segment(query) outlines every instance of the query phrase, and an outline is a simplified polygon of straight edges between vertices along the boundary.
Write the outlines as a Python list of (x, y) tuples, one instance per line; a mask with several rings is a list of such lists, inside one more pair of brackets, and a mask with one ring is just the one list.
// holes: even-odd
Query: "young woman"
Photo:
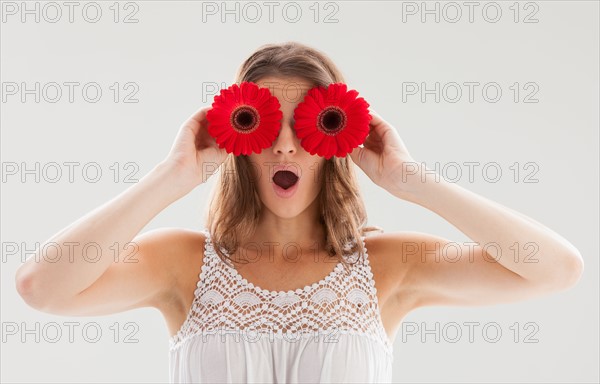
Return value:
[[(296, 42), (262, 46), (241, 65), (236, 82), (253, 82), (268, 89), (279, 100), (282, 117), (279, 132), (271, 147), (259, 153), (235, 156), (220, 148), (207, 130), (209, 106), (201, 108), (182, 125), (168, 156), (135, 185), (47, 240), (56, 244), (96, 242), (110, 256), (92, 264), (82, 259), (35, 263), (31, 258), (19, 269), (16, 278), (18, 292), (29, 305), (44, 312), (62, 315), (97, 316), (143, 307), (154, 307), (162, 311), (170, 332), (170, 377), (172, 382), (390, 382), (393, 358), (392, 344), (404, 316), (415, 308), (433, 305), (485, 305), (522, 300), (570, 288), (578, 281), (584, 267), (580, 253), (568, 241), (541, 224), (517, 212), (426, 172), (411, 156), (395, 129), (373, 111), (368, 138), (347, 156), (326, 158), (306, 152), (295, 133), (294, 111), (310, 88), (345, 82), (340, 72), (324, 53)], [(441, 237), (419, 232), (378, 233), (366, 225), (366, 213), (351, 164), (355, 164), (377, 185), (399, 199), (411, 201), (437, 213), (466, 234), (477, 245), (456, 243)], [(139, 234), (140, 230), (162, 210), (206, 181), (221, 166), (205, 227), (200, 231), (166, 228)], [(485, 250), (488, 243), (508, 255), (513, 244), (536, 243), (538, 263), (524, 263), (511, 257), (495, 258)], [(113, 244), (134, 243), (136, 263), (115, 262), (109, 250)], [(290, 84), (301, 91), (294, 97), (289, 96)]]

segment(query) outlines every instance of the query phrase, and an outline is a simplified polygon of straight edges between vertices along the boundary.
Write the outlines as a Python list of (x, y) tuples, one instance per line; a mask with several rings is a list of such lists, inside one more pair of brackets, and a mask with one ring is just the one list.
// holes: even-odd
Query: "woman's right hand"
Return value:
[(167, 157), (163, 162), (176, 174), (182, 188), (186, 188), (190, 191), (198, 185), (205, 182), (210, 176), (216, 172), (218, 167), (223, 163), (228, 154), (225, 149), (220, 148), (213, 137), (209, 134), (207, 129), (208, 123), (206, 116), (207, 111), (211, 109), (210, 105), (201, 108), (190, 117), (180, 128), (176, 138)]

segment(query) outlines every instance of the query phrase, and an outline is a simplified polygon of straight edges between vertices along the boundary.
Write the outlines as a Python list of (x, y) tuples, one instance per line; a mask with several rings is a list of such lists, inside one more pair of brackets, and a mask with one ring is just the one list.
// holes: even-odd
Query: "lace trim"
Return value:
[(343, 262), (339, 262), (327, 276), (319, 281), (299, 289), (284, 291), (279, 291), (263, 289), (262, 288), (247, 281), (247, 279), (243, 278), (235, 268), (225, 265), (225, 269), (233, 279), (237, 280), (243, 287), (247, 287), (256, 291), (273, 297), (277, 296), (290, 295), (294, 293), (301, 294), (303, 291), (308, 293), (334, 278), (338, 272), (344, 268)]
[(383, 327), (377, 295), (364, 238), (361, 237), (365, 251), (365, 263), (356, 263), (344, 274), (339, 273), (345, 268), (342, 261), (324, 278), (317, 282), (295, 290), (281, 291), (265, 290), (249, 282), (238, 273), (236, 269), (223, 262), (215, 252), (208, 230), (202, 230), (206, 237), (203, 262), (192, 305), (188, 312), (186, 319), (176, 334), (169, 338), (170, 349), (174, 350), (191, 338), (200, 335), (214, 334), (216, 330), (223, 330), (227, 333), (251, 329), (251, 332), (268, 333), (267, 337), (298, 339), (299, 334), (303, 337), (313, 337), (317, 334), (323, 334), (334, 328), (337, 333), (365, 336), (381, 344), (388, 355), (393, 356), (393, 347)]

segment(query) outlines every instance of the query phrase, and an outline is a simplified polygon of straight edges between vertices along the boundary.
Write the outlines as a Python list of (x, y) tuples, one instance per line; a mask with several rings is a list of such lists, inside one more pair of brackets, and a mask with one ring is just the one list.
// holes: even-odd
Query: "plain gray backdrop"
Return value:
[[(571, 241), (585, 257), (585, 273), (576, 288), (546, 297), (496, 306), (421, 308), (409, 314), (394, 343), (394, 382), (598, 382), (598, 141), (599, 7), (596, 1), (479, 2), (471, 11), (464, 3), (363, 1), (275, 3), (271, 19), (265, 2), (226, 5), (233, 13), (224, 13), (221, 2), (145, 1), (119, 2), (78, 2), (72, 10), (62, 3), (26, 2), (3, 2), (1, 31), (2, 131), (2, 344), (2, 382), (166, 382), (168, 378), (168, 331), (159, 311), (147, 308), (102, 317), (67, 317), (50, 315), (29, 308), (15, 291), (14, 272), (33, 249), (61, 229), (131, 186), (127, 174), (138, 180), (167, 155), (180, 124), (199, 107), (211, 104), (214, 86), (230, 85), (240, 63), (261, 44), (293, 40), (305, 43), (326, 52), (342, 70), (350, 87), (359, 91), (375, 111), (396, 128), (413, 156), (466, 188), (534, 218)], [(399, 200), (374, 184), (356, 167), (371, 223), (382, 227), (388, 232), (412, 230), (431, 233), (458, 241), (470, 240), (449, 222), (418, 205)], [(157, 215), (141, 232), (160, 227), (201, 228), (214, 177)], [(477, 162), (471, 178), (466, 163)], [(470, 101), (468, 83), (476, 83)], [(74, 162), (71, 181), (67, 162)], [(476, 324), (470, 339), (468, 323)], [(438, 102), (433, 91), (439, 82)]]

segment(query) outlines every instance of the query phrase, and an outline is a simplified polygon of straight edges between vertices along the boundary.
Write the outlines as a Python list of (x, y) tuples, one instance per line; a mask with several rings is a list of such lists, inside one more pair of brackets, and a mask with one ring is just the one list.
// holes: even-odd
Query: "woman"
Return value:
[[(162, 311), (170, 332), (170, 377), (172, 382), (281, 382), (390, 382), (393, 357), (391, 345), (405, 315), (415, 308), (433, 305), (485, 305), (522, 300), (573, 287), (583, 272), (583, 261), (576, 247), (535, 220), (434, 176), (413, 159), (394, 128), (372, 111), (369, 137), (346, 157), (325, 158), (310, 154), (302, 147), (294, 129), (294, 111), (310, 88), (345, 82), (340, 72), (324, 53), (298, 43), (263, 45), (241, 65), (235, 82), (253, 82), (268, 89), (279, 100), (282, 117), (280, 130), (271, 147), (256, 154), (234, 156), (219, 147), (207, 130), (209, 106), (199, 109), (181, 128), (168, 156), (138, 183), (47, 240), (58, 244), (95, 242), (111, 256), (90, 264), (78, 259), (34, 263), (31, 258), (19, 269), (16, 279), (18, 292), (29, 305), (44, 312), (73, 316), (103, 315), (143, 307), (154, 307)], [(367, 235), (366, 215), (351, 163), (355, 163), (373, 182), (397, 198), (417, 203), (445, 218), (477, 244), (462, 244), (418, 231)], [(221, 169), (204, 231), (167, 228), (137, 233), (162, 210), (207, 180), (220, 165)], [(494, 251), (508, 253), (515, 244), (536, 243), (538, 263), (528, 263), (486, 252), (488, 244), (495, 243)], [(116, 263), (110, 246), (126, 243)], [(290, 97), (290, 84), (302, 91)]]

